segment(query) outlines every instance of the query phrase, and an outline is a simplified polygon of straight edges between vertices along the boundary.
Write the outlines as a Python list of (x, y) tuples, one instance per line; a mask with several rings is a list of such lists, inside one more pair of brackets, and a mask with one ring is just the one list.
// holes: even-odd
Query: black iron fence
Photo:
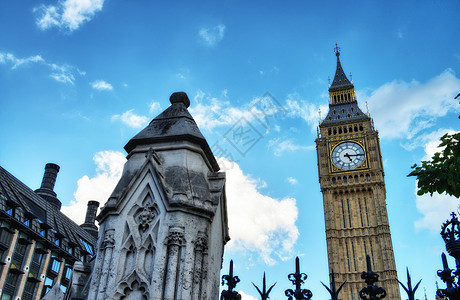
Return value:
[[(447, 260), (445, 253), (441, 254), (443, 268), (437, 272), (438, 275), (445, 284), (447, 288), (437, 289), (437, 299), (454, 300), (460, 300), (460, 222), (455, 213), (451, 213), (451, 219), (442, 224), (441, 231), (441, 235), (445, 243), (447, 253), (454, 258), (456, 264), (455, 269), (450, 269)], [(377, 300), (384, 299), (387, 294), (385, 289), (376, 285), (379, 275), (372, 271), (369, 254), (366, 257), (367, 268), (367, 272), (362, 272), (361, 277), (364, 281), (363, 287), (359, 292), (359, 297), (364, 300)], [(286, 289), (285, 294), (288, 300), (308, 300), (313, 297), (313, 293), (309, 289), (301, 288), (308, 276), (300, 271), (300, 260), (296, 256), (295, 265), (295, 272), (287, 276), (295, 287), (294, 289)], [(233, 267), (233, 261), (230, 261), (229, 275), (222, 275), (222, 285), (226, 285), (227, 289), (222, 291), (221, 296), (221, 300), (240, 300), (241, 296), (235, 289), (237, 284), (240, 280), (238, 276), (234, 276)], [(413, 288), (408, 268), (407, 271), (407, 284), (398, 281), (407, 294), (409, 300), (415, 300), (415, 293), (421, 282), (421, 279)], [(340, 291), (346, 282), (343, 282), (337, 289), (332, 269), (330, 286), (323, 284), (330, 294), (332, 300), (338, 300)], [(261, 289), (253, 283), (259, 293), (262, 300), (267, 300), (272, 289), (276, 283), (267, 289), (265, 276), (264, 272), (263, 285)]]
[[(361, 278), (365, 281), (366, 285), (359, 292), (360, 298), (364, 300), (377, 300), (385, 298), (386, 294), (385, 289), (376, 285), (379, 275), (372, 271), (370, 259), (369, 255), (366, 256), (367, 267), (367, 271), (361, 273)], [(300, 271), (300, 261), (298, 257), (296, 257), (295, 264), (295, 272), (288, 275), (287, 277), (295, 287), (295, 289), (286, 289), (285, 294), (288, 300), (308, 300), (313, 297), (313, 293), (309, 289), (301, 288), (308, 276)], [(222, 285), (226, 285), (227, 289), (222, 291), (221, 296), (221, 300), (240, 300), (241, 296), (235, 289), (237, 284), (240, 280), (238, 276), (234, 276), (233, 267), (233, 261), (230, 260), (229, 275), (222, 275)], [(332, 275), (331, 286), (329, 287), (322, 283), (329, 292), (331, 296), (331, 300), (339, 300), (338, 296), (345, 282), (337, 289), (335, 285), (334, 274), (333, 272)], [(272, 289), (276, 283), (267, 289), (266, 282), (265, 273), (264, 273), (262, 290), (253, 283), (253, 284), (259, 293), (262, 300), (267, 300)]]

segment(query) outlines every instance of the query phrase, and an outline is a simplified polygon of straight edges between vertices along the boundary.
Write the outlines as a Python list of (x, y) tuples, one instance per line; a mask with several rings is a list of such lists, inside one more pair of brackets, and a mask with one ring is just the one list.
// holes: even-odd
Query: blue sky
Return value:
[[(272, 293), (272, 299), (285, 299), (284, 290), (292, 287), (286, 276), (294, 270), (294, 257), (301, 256), (301, 269), (309, 275), (305, 285), (317, 299), (326, 299), (327, 293), (320, 283), (328, 281), (327, 261), (322, 201), (318, 180), (315, 144), (318, 109), (325, 117), (328, 101), (328, 77), (334, 77), (336, 62), (333, 50), (336, 41), (342, 49), (341, 60), (346, 74), (351, 72), (361, 109), (367, 112), (366, 103), (380, 135), (386, 177), (387, 205), (398, 273), (401, 281), (405, 281), (405, 267), (409, 267), (414, 280), (424, 278), (416, 296), (421, 299), (425, 288), (429, 299), (434, 297), (436, 271), (441, 267), (440, 254), (444, 246), (439, 234), (441, 224), (458, 205), (458, 200), (441, 195), (415, 197), (415, 179), (406, 177), (411, 165), (431, 156), (442, 133), (459, 130), (459, 105), (453, 98), (460, 90), (459, 1), (317, 1), (224, 1), (174, 2), (97, 0), (0, 1), (0, 164), (32, 188), (38, 189), (46, 162), (54, 162), (61, 166), (55, 189), (66, 211), (79, 223), (83, 222), (86, 201), (93, 199), (104, 202), (119, 177), (125, 154), (122, 146), (168, 105), (171, 92), (185, 91), (191, 100), (190, 110), (215, 153), (226, 172), (232, 242), (227, 245), (223, 272), (227, 272), (230, 257), (235, 261), (235, 271), (242, 281), (238, 286), (247, 300), (258, 295), (250, 281), (260, 285), (265, 270), (268, 283), (278, 282)], [(252, 128), (255, 142), (237, 150), (226, 139), (243, 119), (245, 128)], [(277, 105), (266, 123), (260, 123), (255, 109), (268, 96)]]

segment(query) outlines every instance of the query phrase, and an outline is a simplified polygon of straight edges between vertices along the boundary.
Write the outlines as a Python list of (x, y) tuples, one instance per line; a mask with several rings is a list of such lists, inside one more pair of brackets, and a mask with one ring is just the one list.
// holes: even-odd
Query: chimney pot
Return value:
[(60, 210), (62, 204), (58, 198), (56, 193), (54, 192), (54, 188), (58, 172), (59, 172), (60, 168), (57, 164), (52, 163), (48, 163), (45, 167), (45, 172), (42, 181), (41, 187), (34, 191), (39, 195), (55, 207)]
[(41, 187), (41, 189), (47, 189), (51, 191), (54, 191), (54, 186), (56, 181), (57, 175), (60, 169), (60, 167), (56, 164), (52, 163), (48, 163), (45, 167), (45, 171), (42, 182)]
[(98, 229), (95, 223), (96, 218), (97, 210), (100, 204), (98, 201), (90, 200), (87, 205), (87, 210), (86, 214), (85, 221), (80, 227), (82, 228), (92, 235), (97, 238), (98, 236)]

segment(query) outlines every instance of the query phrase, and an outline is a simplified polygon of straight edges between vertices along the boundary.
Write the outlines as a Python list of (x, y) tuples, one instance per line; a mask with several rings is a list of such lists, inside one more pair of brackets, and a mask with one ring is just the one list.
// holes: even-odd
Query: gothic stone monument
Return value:
[(225, 242), (229, 241), (225, 192), (225, 173), (221, 172), (208, 144), (187, 109), (190, 104), (187, 94), (180, 92), (170, 95), (171, 106), (150, 122), (150, 124), (127, 143), (125, 149), (128, 153), (122, 176), (107, 202), (97, 217), (100, 225), (97, 247), (98, 251), (93, 271), (88, 299), (205, 299), (214, 300), (219, 298), (219, 279)]

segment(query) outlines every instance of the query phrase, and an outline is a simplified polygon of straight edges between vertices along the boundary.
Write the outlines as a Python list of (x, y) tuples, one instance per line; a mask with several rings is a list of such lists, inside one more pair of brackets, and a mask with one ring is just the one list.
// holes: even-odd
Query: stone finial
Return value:
[(171, 104), (178, 103), (183, 103), (186, 107), (187, 109), (190, 105), (190, 101), (186, 93), (184, 92), (175, 92), (170, 96), (170, 100)]

